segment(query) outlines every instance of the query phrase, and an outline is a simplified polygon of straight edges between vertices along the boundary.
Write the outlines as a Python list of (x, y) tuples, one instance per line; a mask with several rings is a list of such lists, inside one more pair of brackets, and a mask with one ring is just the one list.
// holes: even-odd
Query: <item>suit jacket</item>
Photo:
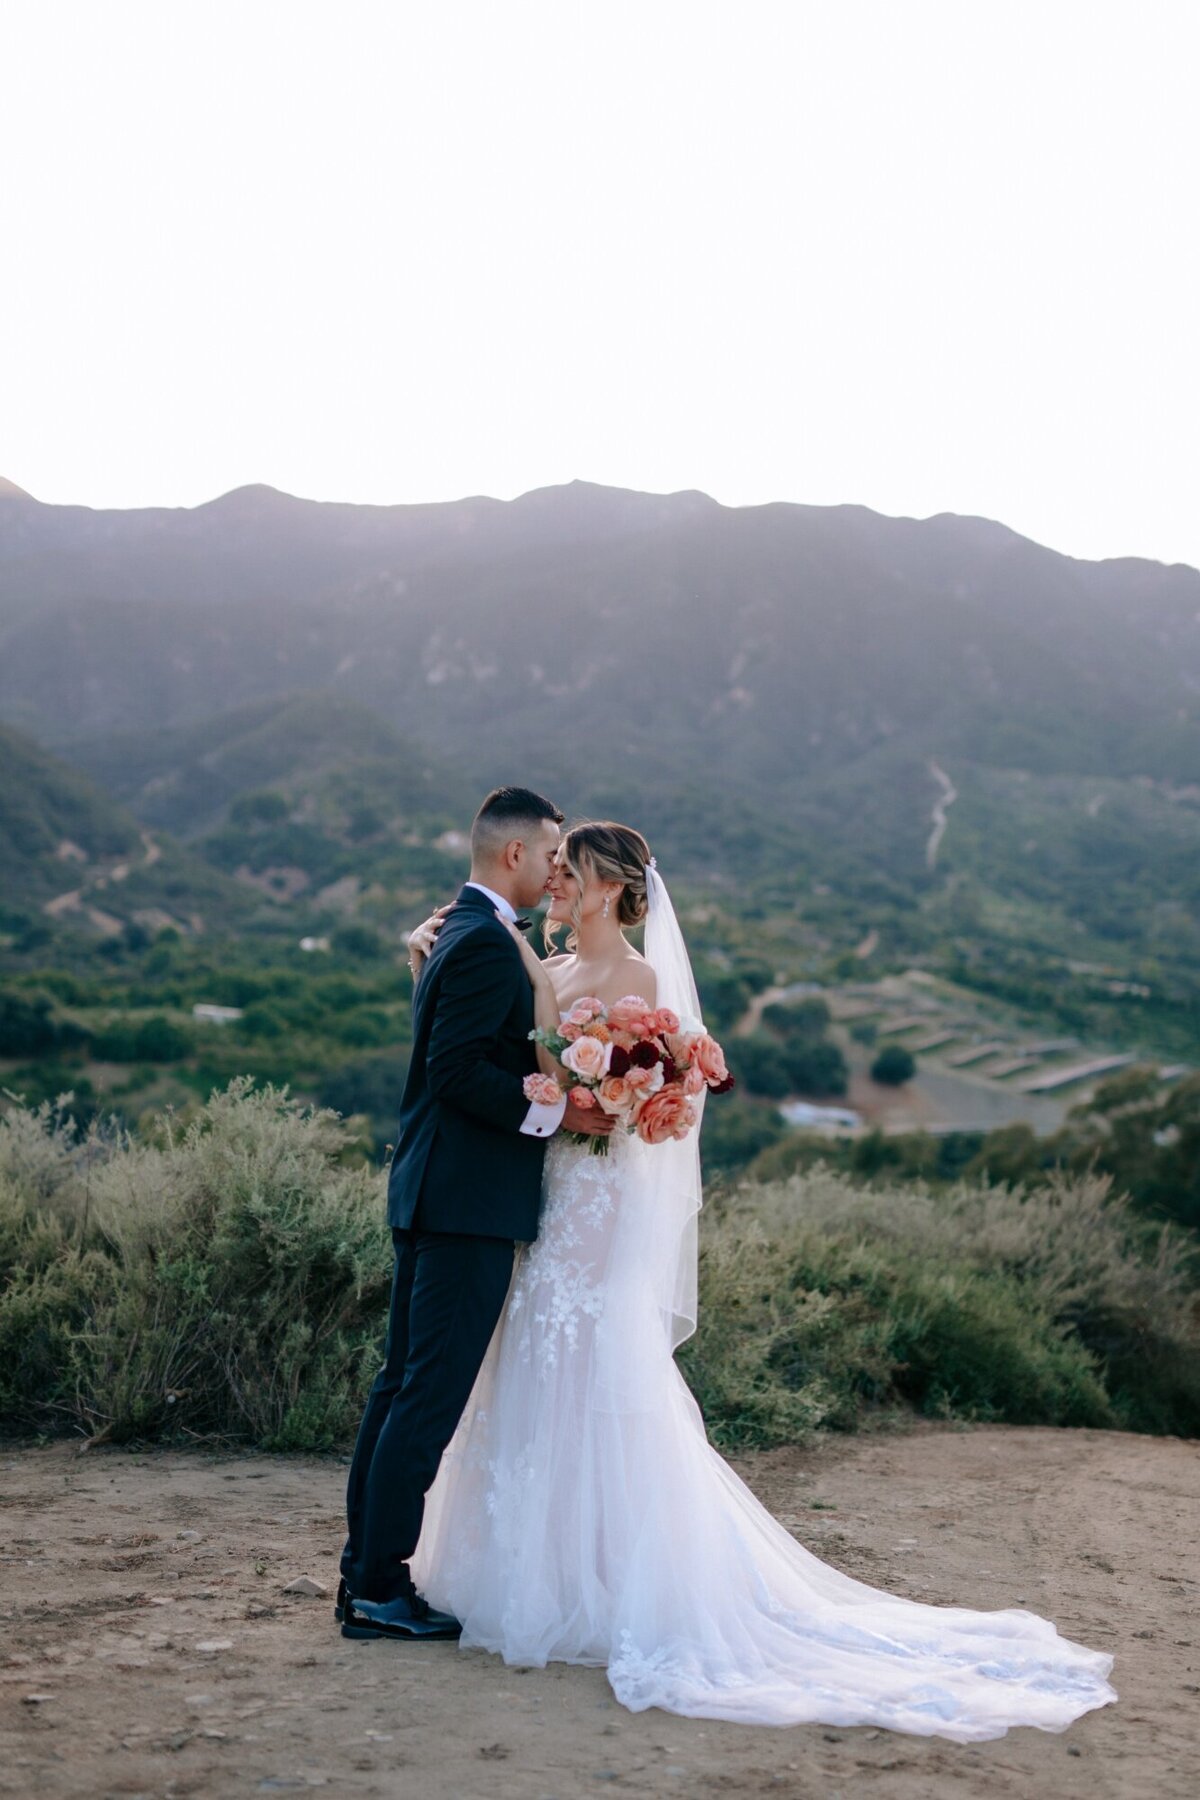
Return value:
[(537, 1068), (536, 1050), (528, 1036), (535, 1023), (532, 990), (518, 950), (485, 894), (465, 886), (443, 925), (419, 979), (414, 996), (412, 1056), (402, 1098), (397, 1140), (389, 1171), (388, 1220), (391, 1226), (531, 1241), (537, 1233), (545, 1139), (520, 1131), (529, 1110), (522, 1079)]

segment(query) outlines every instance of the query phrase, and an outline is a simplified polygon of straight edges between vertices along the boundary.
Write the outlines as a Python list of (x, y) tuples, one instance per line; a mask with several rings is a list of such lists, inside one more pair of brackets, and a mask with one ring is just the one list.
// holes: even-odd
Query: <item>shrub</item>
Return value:
[(783, 1183), (741, 1189), (707, 1214), (702, 1243), (699, 1329), (680, 1357), (715, 1434), (727, 1444), (776, 1445), (814, 1427), (851, 1428), (870, 1407), (906, 1402), (934, 1415), (1064, 1424), (1117, 1424), (1136, 1430), (1200, 1433), (1200, 1342), (1183, 1241), (1166, 1230), (1151, 1235), (1103, 1177), (1065, 1178), (1032, 1192), (962, 1185), (937, 1195), (922, 1187), (864, 1189), (820, 1166)]
[[(68, 1428), (113, 1439), (187, 1436), (292, 1449), (324, 1448), (350, 1441), (384, 1329), (390, 1265), (378, 1175), (342, 1162), (354, 1139), (338, 1119), (243, 1078), (213, 1095), (185, 1128), (166, 1114), (142, 1143), (95, 1121), (82, 1133), (57, 1106), (11, 1107), (0, 1119), (0, 1411), (12, 1429)], [(980, 1186), (863, 1188), (823, 1166), (710, 1203), (703, 1220), (699, 1331), (680, 1356), (716, 1438), (732, 1446), (791, 1442), (818, 1428), (850, 1430), (872, 1413), (914, 1408), (931, 1415), (1200, 1434), (1200, 1333), (1180, 1235), (1144, 1223), (1101, 1177), (1057, 1176), (1034, 1190)]]
[(0, 1398), (8, 1422), (24, 1429), (62, 1423), (113, 1439), (178, 1434), (293, 1448), (329, 1447), (348, 1438), (358, 1417), (382, 1328), (390, 1269), (375, 1176), (336, 1165), (348, 1135), (333, 1114), (301, 1108), (283, 1092), (241, 1080), (214, 1095), (185, 1131), (163, 1119), (157, 1143), (137, 1144), (93, 1131), (81, 1141), (51, 1108), (10, 1112), (0, 1123)]

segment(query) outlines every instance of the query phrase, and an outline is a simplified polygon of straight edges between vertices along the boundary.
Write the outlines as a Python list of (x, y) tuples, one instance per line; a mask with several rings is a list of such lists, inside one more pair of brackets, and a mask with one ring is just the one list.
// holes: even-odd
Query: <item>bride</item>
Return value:
[[(655, 1147), (614, 1132), (605, 1157), (560, 1134), (547, 1145), (539, 1237), (519, 1253), (508, 1297), (472, 1396), (430, 1493), (412, 1575), (431, 1603), (462, 1620), (461, 1644), (498, 1652), (508, 1663), (540, 1666), (552, 1660), (605, 1666), (614, 1694), (624, 1705), (748, 1723), (870, 1725), (964, 1741), (995, 1738), (1016, 1724), (1061, 1730), (1082, 1713), (1113, 1701), (1110, 1657), (1061, 1638), (1051, 1623), (1022, 1609), (985, 1613), (915, 1603), (866, 1586), (821, 1563), (779, 1525), (707, 1442), (700, 1413), (671, 1356), (696, 1325), (696, 1216), (702, 1198), (696, 1133)], [(537, 1025), (550, 1028), (585, 994), (610, 1004), (633, 993), (695, 1025), (700, 1008), (686, 948), (666, 889), (640, 833), (618, 824), (583, 824), (565, 833), (551, 881), (547, 932), (569, 925), (568, 952), (541, 962), (515, 931), (534, 991)], [(624, 934), (645, 921), (644, 960)], [(427, 946), (438, 915), (412, 941)]]

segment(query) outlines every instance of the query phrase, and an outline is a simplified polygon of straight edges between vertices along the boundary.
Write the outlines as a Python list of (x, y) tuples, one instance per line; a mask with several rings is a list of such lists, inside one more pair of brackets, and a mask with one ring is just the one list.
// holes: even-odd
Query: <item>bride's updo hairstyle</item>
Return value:
[[(644, 837), (633, 828), (609, 821), (581, 823), (570, 827), (561, 838), (560, 853), (562, 862), (583, 888), (590, 877), (605, 882), (622, 883), (617, 902), (617, 920), (622, 929), (639, 925), (646, 919), (648, 908), (646, 869), (651, 860), (650, 849)], [(574, 950), (581, 916), (577, 900), (567, 949)], [(547, 919), (543, 933), (549, 948), (554, 949), (554, 925)]]

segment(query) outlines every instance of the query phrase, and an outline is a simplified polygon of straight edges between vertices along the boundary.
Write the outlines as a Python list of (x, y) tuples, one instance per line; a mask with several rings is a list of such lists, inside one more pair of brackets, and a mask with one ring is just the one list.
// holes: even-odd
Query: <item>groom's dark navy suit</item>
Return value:
[(537, 1231), (545, 1139), (521, 1132), (530, 1109), (521, 1083), (538, 1065), (529, 1034), (534, 1024), (532, 992), (519, 952), (488, 896), (469, 885), (460, 892), (418, 980), (413, 1006), (413, 1046), (388, 1184), (388, 1211), (396, 1258), (384, 1365), (374, 1383), (358, 1437), (348, 1486), (348, 1538), (341, 1571), (353, 1595), (387, 1601), (409, 1592), (408, 1562), (419, 1537), (426, 1494), (461, 1415), (501, 1311), (512, 1271), (514, 1240), (533, 1240)]

